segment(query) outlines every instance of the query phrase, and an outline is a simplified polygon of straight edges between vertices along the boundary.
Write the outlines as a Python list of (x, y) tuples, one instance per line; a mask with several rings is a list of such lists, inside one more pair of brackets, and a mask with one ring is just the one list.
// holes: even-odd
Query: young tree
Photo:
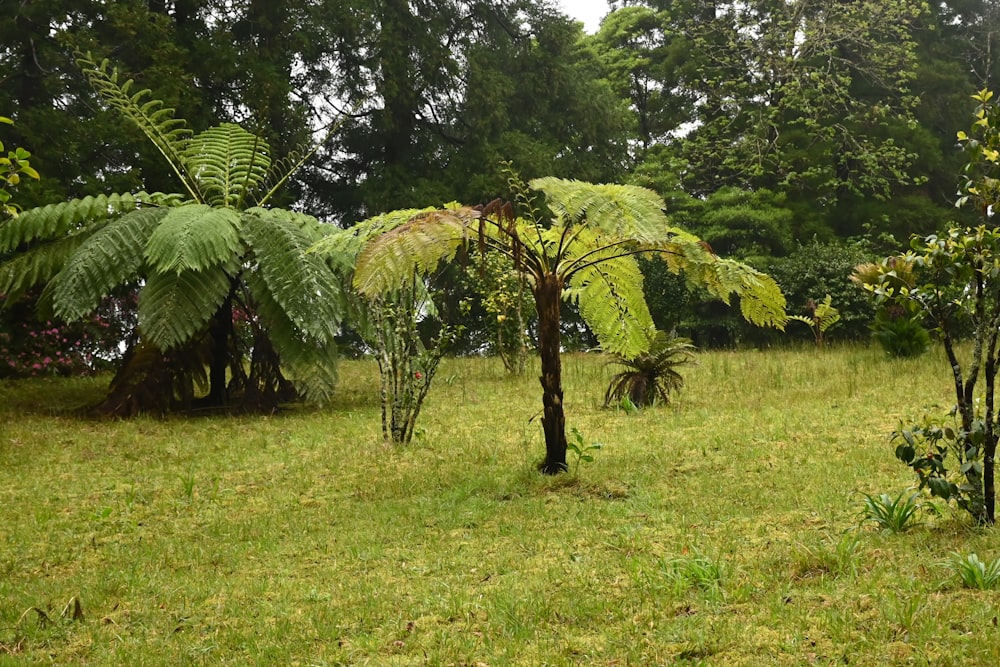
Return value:
[[(872, 293), (878, 302), (902, 305), (909, 310), (919, 311), (936, 326), (948, 359), (956, 403), (953, 411), (954, 425), (931, 420), (898, 430), (893, 437), (900, 442), (895, 455), (917, 472), (921, 487), (946, 500), (954, 500), (980, 524), (995, 524), (995, 456), (1000, 431), (996, 403), (996, 382), (1000, 364), (1000, 227), (983, 224), (977, 227), (953, 226), (944, 234), (912, 239), (910, 251), (875, 264), (857, 266), (853, 279)], [(1000, 112), (990, 91), (982, 90), (973, 97), (979, 104), (971, 133), (957, 133), (970, 155), (961, 203), (972, 202), (988, 222), (1000, 200)], [(958, 342), (971, 337), (971, 351), (964, 355)], [(949, 470), (948, 454), (953, 454), (957, 465)]]
[[(149, 98), (149, 91), (132, 92), (132, 80), (121, 82), (116, 71), (82, 57), (81, 66), (102, 98), (142, 130), (183, 186), (183, 194), (129, 194), (89, 197), (29, 210), (0, 226), (0, 252), (15, 254), (0, 266), (0, 292), (15, 296), (38, 284), (47, 284), (43, 299), (62, 320), (75, 321), (95, 310), (105, 296), (122, 289), (139, 288), (138, 308), (140, 337), (114, 381), (106, 408), (113, 413), (166, 409), (178, 401), (189, 405), (197, 385), (209, 385), (208, 405), (224, 406), (237, 395), (247, 408), (271, 408), (288, 392), (289, 378), (299, 392), (312, 399), (327, 399), (334, 383), (336, 354), (333, 342), (342, 311), (340, 283), (323, 260), (304, 251), (324, 233), (314, 217), (265, 206), (304, 156), (272, 162), (266, 141), (233, 124), (222, 124), (195, 135), (161, 103)], [(250, 329), (242, 338), (234, 323), (239, 317)]]
[(642, 276), (635, 258), (639, 255), (661, 255), (674, 273), (684, 272), (687, 278), (727, 302), (733, 293), (739, 295), (742, 312), (747, 319), (758, 324), (782, 327), (786, 321), (783, 296), (774, 281), (744, 264), (718, 258), (692, 235), (670, 225), (664, 213), (664, 201), (652, 191), (634, 186), (608, 184), (598, 185), (549, 177), (531, 181), (530, 186), (544, 195), (549, 211), (547, 215), (535, 208), (526, 189), (513, 183), (527, 217), (516, 216), (512, 205), (496, 202), (481, 209), (469, 208), (445, 209), (420, 214), (403, 225), (372, 240), (359, 255), (353, 284), (364, 294), (375, 295), (386, 291), (414, 271), (429, 272), (441, 262), (451, 260), (461, 248), (502, 253), (529, 280), (537, 313), (546, 456), (539, 468), (546, 474), (565, 472), (567, 446), (561, 377), (560, 305), (564, 298), (577, 302), (583, 317), (605, 350), (630, 357), (648, 349), (654, 327), (642, 293)]

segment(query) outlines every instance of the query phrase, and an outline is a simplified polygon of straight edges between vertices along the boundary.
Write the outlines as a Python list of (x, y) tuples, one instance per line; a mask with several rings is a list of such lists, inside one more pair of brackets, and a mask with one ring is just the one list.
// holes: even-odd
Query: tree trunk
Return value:
[(212, 352), (210, 368), (210, 388), (206, 403), (212, 407), (222, 407), (226, 404), (227, 394), (227, 371), (230, 363), (229, 340), (233, 330), (232, 313), (232, 300), (229, 296), (219, 308), (215, 314), (210, 324), (210, 333), (212, 341)]
[(546, 456), (539, 468), (545, 474), (557, 474), (569, 470), (566, 461), (567, 449), (561, 380), (560, 331), (560, 314), (562, 286), (559, 277), (553, 274), (544, 274), (533, 287), (539, 321), (538, 325), (539, 349), (541, 361), (541, 373), (540, 380), (543, 390), (543, 411), (542, 422), (546, 446)]

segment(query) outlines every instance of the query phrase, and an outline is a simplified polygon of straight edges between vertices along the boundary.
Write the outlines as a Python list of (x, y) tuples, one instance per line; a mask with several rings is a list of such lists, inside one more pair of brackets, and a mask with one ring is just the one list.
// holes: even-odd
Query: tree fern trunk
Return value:
[(541, 361), (541, 373), (540, 380), (543, 390), (543, 411), (542, 422), (546, 446), (546, 457), (539, 469), (545, 474), (558, 474), (569, 469), (566, 462), (567, 446), (561, 377), (560, 303), (562, 288), (558, 276), (549, 274), (541, 277), (534, 289), (539, 322), (539, 349)]
[(230, 360), (229, 347), (229, 340), (233, 330), (232, 313), (232, 298), (228, 297), (222, 304), (214, 315), (210, 325), (210, 332), (212, 339), (212, 353), (210, 369), (210, 388), (207, 400), (208, 405), (212, 407), (221, 407), (226, 404), (227, 394), (227, 372)]

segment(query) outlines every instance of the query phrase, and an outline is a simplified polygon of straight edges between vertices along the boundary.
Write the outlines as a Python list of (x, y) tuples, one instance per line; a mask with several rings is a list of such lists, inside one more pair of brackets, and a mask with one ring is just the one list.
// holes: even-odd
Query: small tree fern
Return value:
[(774, 280), (741, 263), (718, 258), (692, 235), (668, 224), (662, 199), (650, 190), (628, 185), (598, 185), (554, 178), (532, 180), (530, 187), (543, 195), (548, 213), (535, 206), (535, 196), (513, 178), (511, 183), (524, 214), (516, 216), (513, 205), (495, 202), (483, 208), (452, 208), (420, 213), (406, 223), (372, 239), (359, 255), (353, 283), (363, 294), (376, 295), (391, 289), (412, 272), (431, 272), (439, 263), (452, 260), (460, 249), (501, 252), (525, 278), (533, 291), (537, 314), (546, 455), (539, 469), (550, 475), (567, 470), (565, 423), (561, 377), (560, 302), (566, 298), (579, 304), (581, 314), (606, 351), (628, 357), (648, 351), (654, 326), (642, 292), (642, 276), (635, 258), (640, 255), (661, 255), (672, 272), (681, 273), (727, 303), (733, 294), (739, 295), (742, 314), (757, 325), (785, 326), (784, 298)]
[(674, 336), (662, 331), (656, 331), (648, 351), (634, 356), (612, 355), (611, 363), (624, 367), (611, 378), (605, 394), (605, 406), (620, 403), (626, 396), (635, 407), (649, 407), (658, 401), (664, 404), (670, 404), (670, 394), (682, 388), (685, 380), (676, 368), (694, 363), (694, 347), (690, 339)]
[(12, 253), (0, 267), (0, 292), (14, 298), (37, 284), (46, 284), (42, 301), (56, 316), (71, 322), (93, 311), (106, 295), (125, 289), (138, 289), (139, 339), (113, 383), (107, 407), (113, 414), (167, 408), (176, 403), (190, 405), (200, 387), (208, 390), (207, 402), (217, 407), (239, 399), (246, 407), (271, 408), (293, 387), (300, 395), (319, 401), (329, 397), (335, 380), (336, 351), (333, 342), (343, 311), (343, 293), (337, 277), (322, 258), (304, 251), (323, 236), (324, 228), (310, 216), (266, 206), (276, 190), (308, 156), (307, 152), (274, 164), (265, 140), (229, 122), (196, 134), (147, 90), (133, 92), (131, 80), (122, 81), (110, 64), (80, 57), (80, 65), (101, 98), (140, 128), (163, 156), (182, 187), (180, 194), (138, 193), (88, 197), (30, 210), (0, 226), (0, 253)]

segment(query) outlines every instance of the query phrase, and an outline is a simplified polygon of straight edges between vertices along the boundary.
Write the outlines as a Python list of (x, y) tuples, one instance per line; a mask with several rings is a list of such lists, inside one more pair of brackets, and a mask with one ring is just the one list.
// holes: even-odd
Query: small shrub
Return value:
[(977, 590), (995, 590), (1000, 588), (1000, 558), (985, 563), (974, 553), (963, 556), (955, 551), (952, 555), (951, 565), (961, 580), (964, 587)]
[(927, 351), (931, 343), (930, 335), (922, 324), (919, 316), (913, 316), (898, 306), (889, 306), (878, 309), (872, 327), (873, 337), (882, 348), (892, 357), (905, 358), (918, 356)]
[(864, 504), (862, 512), (862, 522), (872, 521), (884, 532), (901, 533), (919, 524), (916, 520), (919, 513), (926, 505), (919, 501), (919, 491), (913, 491), (907, 496), (907, 491), (903, 491), (894, 499), (884, 493), (875, 496), (864, 494)]
[(677, 369), (681, 366), (695, 363), (693, 351), (695, 348), (689, 339), (673, 336), (664, 332), (657, 332), (654, 337), (649, 352), (630, 358), (614, 355), (612, 363), (624, 366), (625, 369), (615, 374), (612, 378), (605, 394), (605, 407), (614, 404), (622, 405), (623, 399), (627, 398), (633, 407), (649, 407), (658, 401), (669, 405), (671, 392), (677, 391), (684, 386), (684, 378)]

